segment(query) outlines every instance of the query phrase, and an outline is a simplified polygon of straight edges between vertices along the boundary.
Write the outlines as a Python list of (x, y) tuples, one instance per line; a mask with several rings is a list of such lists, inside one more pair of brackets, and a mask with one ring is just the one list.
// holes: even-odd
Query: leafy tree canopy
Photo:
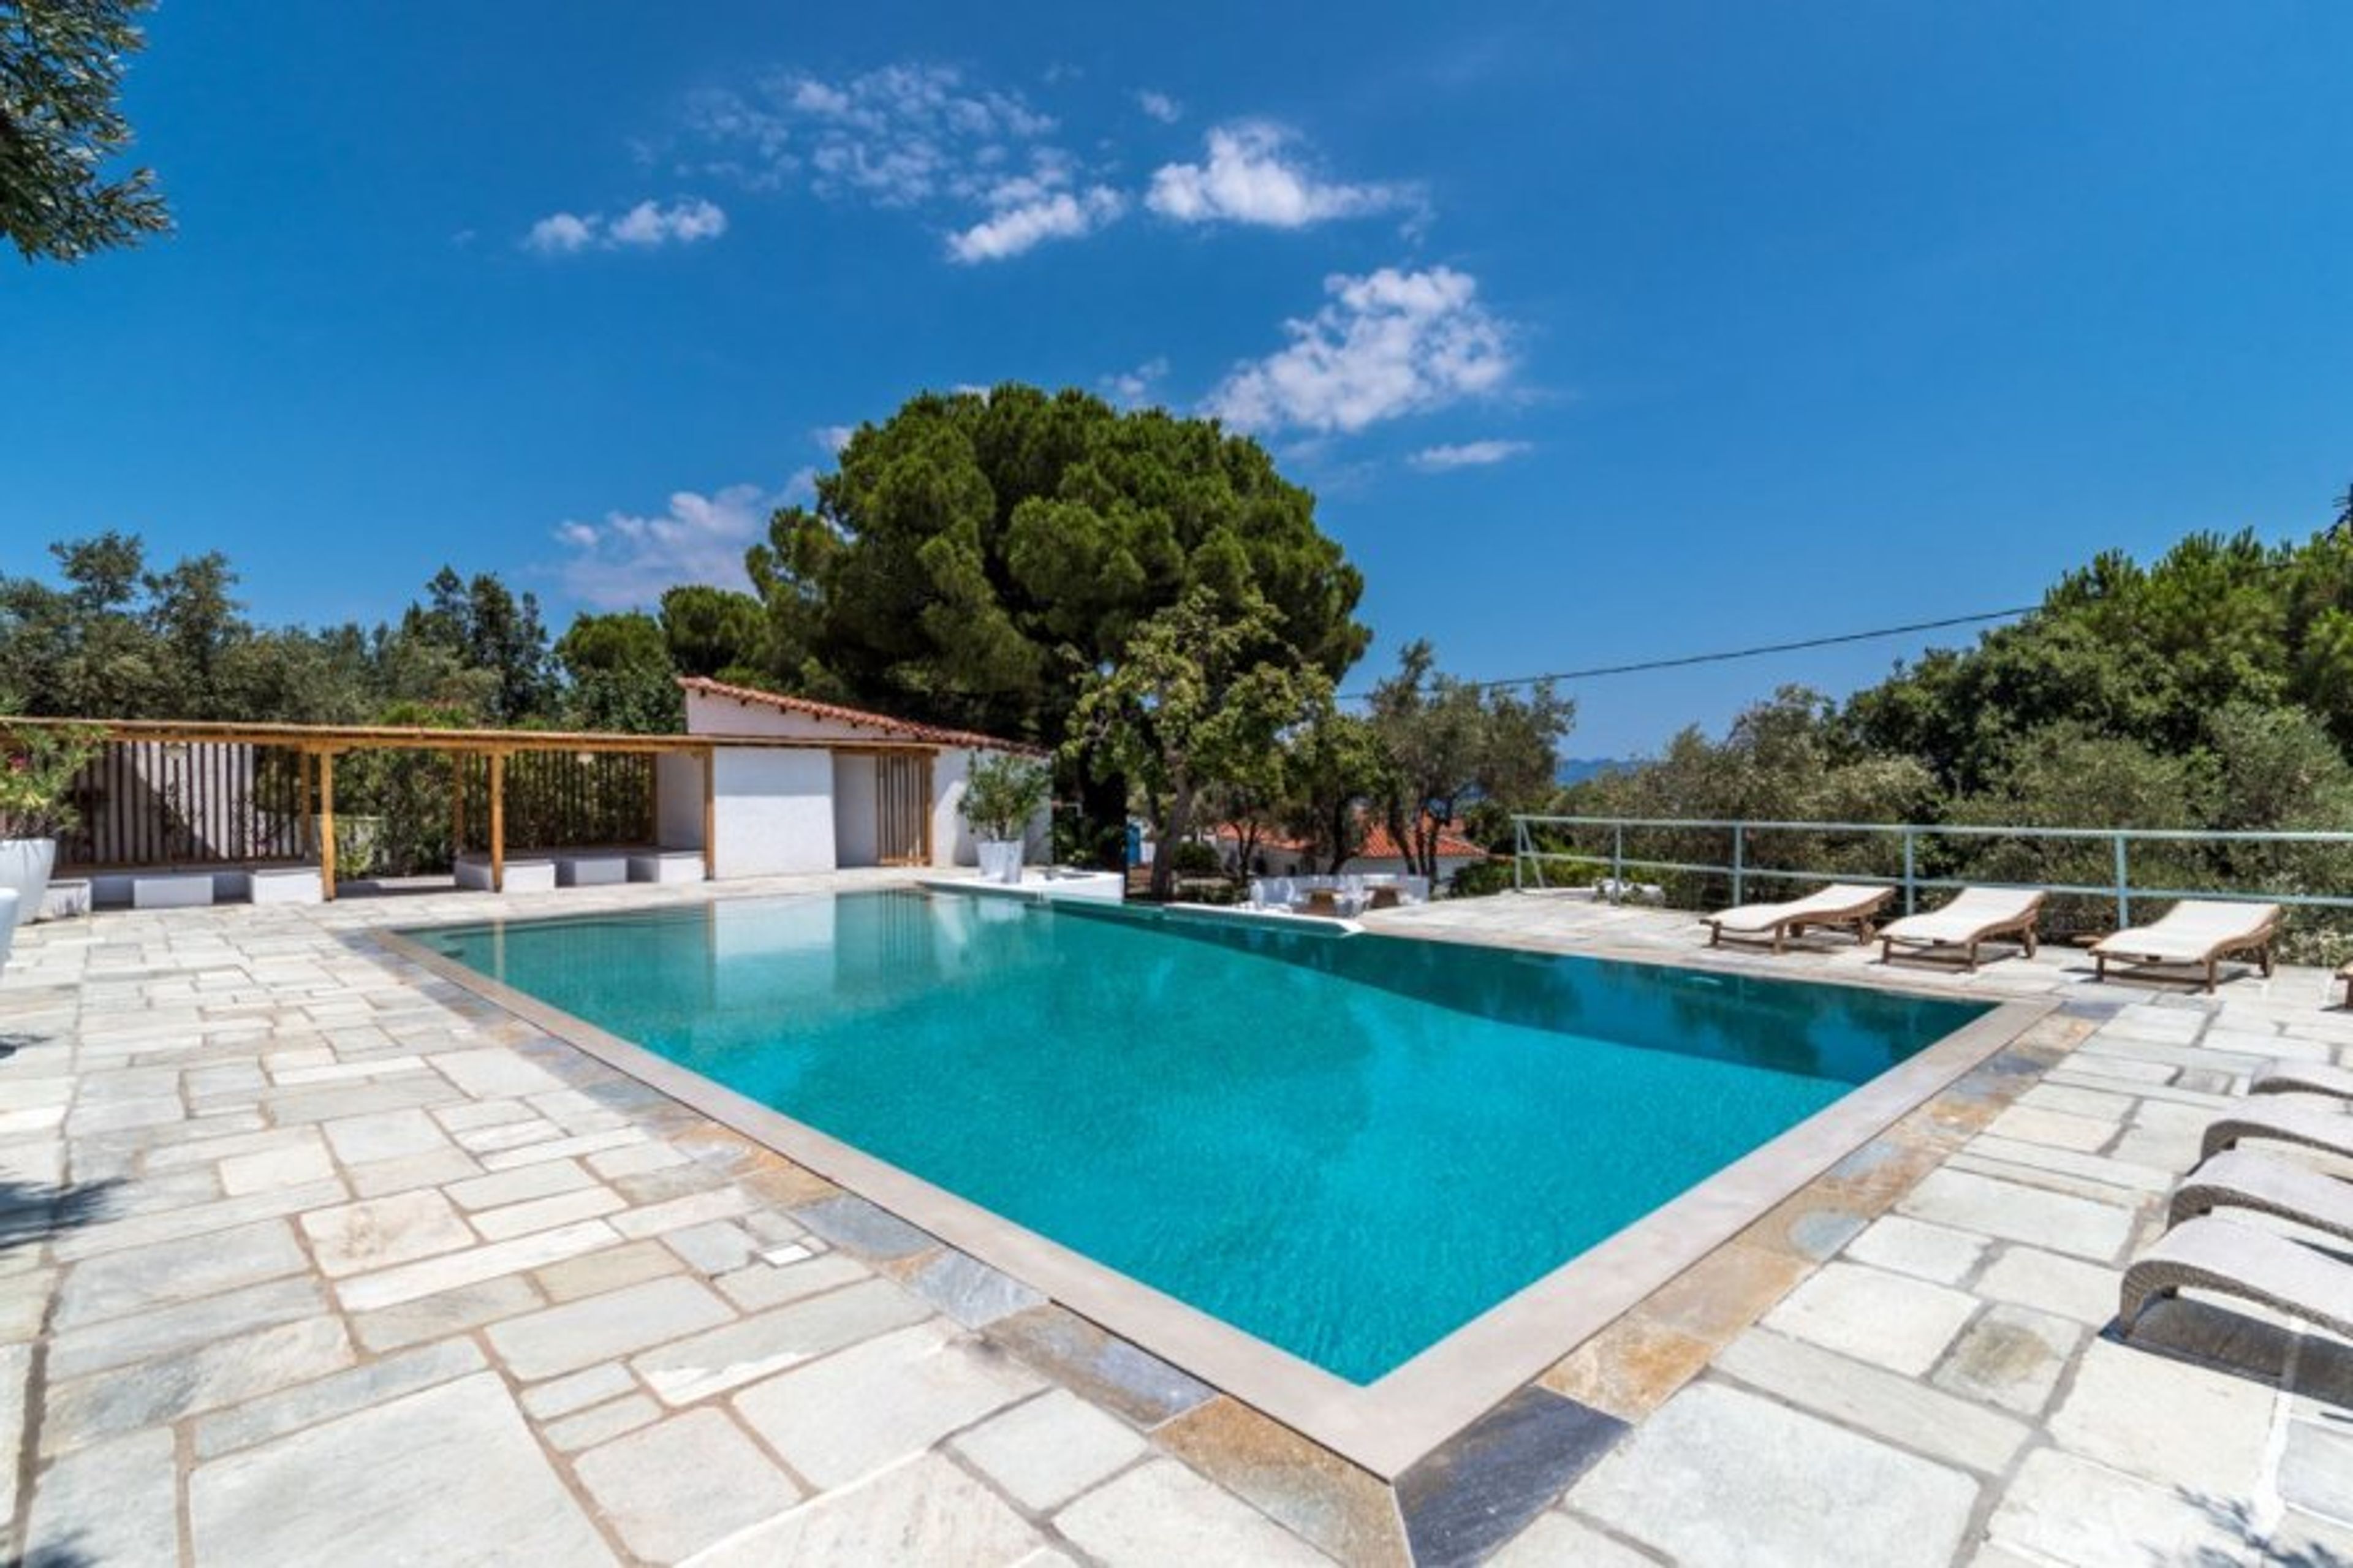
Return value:
[(12, 0), (0, 6), (0, 230), (28, 262), (44, 258), (72, 262), (100, 249), (132, 245), (171, 226), (151, 170), (140, 167), (111, 179), (106, 169), (130, 144), (132, 135), (118, 104), (125, 59), (144, 46), (135, 18), (148, 8), (148, 0)]
[(747, 563), (769, 611), (768, 668), (785, 685), (1028, 740), (1060, 741), (1085, 683), (1114, 662), (1145, 622), (1201, 589), (1259, 628), (1288, 662), (1336, 679), (1363, 651), (1370, 634), (1353, 618), (1362, 580), (1315, 523), (1314, 496), (1282, 479), (1257, 442), (1157, 410), (1123, 412), (1087, 394), (1007, 384), (987, 394), (920, 395), (881, 425), (862, 426), (841, 451), (838, 471), (818, 479), (815, 505), (782, 510)]

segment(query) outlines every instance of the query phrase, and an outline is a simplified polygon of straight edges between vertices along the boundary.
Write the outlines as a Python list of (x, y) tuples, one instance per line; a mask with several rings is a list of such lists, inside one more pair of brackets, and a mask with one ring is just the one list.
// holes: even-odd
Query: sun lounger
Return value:
[(2244, 1209), (2290, 1220), (2353, 1241), (2353, 1184), (2304, 1165), (2244, 1150), (2232, 1150), (2206, 1160), (2177, 1186), (2171, 1202), (2169, 1223), (2175, 1225), (2202, 1217), (2219, 1208)]
[(2094, 943), (2095, 979), (2105, 980), (2108, 963), (2203, 965), (2207, 992), (2216, 990), (2219, 961), (2231, 953), (2252, 952), (2256, 956), (2267, 979), (2274, 972), (2272, 947), (2282, 917), (2279, 905), (2184, 899), (2150, 926), (2123, 930)]
[(1896, 945), (1922, 950), (1958, 948), (1964, 950), (1968, 970), (1976, 970), (1979, 944), (2001, 936), (2016, 936), (2030, 959), (2038, 951), (2035, 927), (2047, 895), (2041, 890), (1966, 887), (1940, 909), (1895, 920), (1881, 930), (1882, 963), (1890, 962)]
[(2300, 1094), (2274, 1094), (2249, 1100), (2217, 1117), (2206, 1129), (2201, 1144), (2201, 1159), (2249, 1141), (2260, 1140), (2302, 1145), (2353, 1158), (2353, 1117), (2337, 1102), (2323, 1097)]
[(2193, 1219), (2170, 1229), (2126, 1268), (2120, 1291), (2119, 1327), (2127, 1336), (2147, 1303), (2189, 1287), (2251, 1301), (2311, 1322), (2341, 1336), (2353, 1338), (2353, 1267), (2276, 1233), (2211, 1217)]
[(2276, 1060), (2254, 1075), (2248, 1090), (2252, 1094), (2299, 1093), (2327, 1096), (2353, 1102), (2353, 1069), (2310, 1062)]
[(2353, 961), (2348, 961), (2337, 971), (2337, 978), (2344, 982), (2346, 989), (2343, 1005), (2348, 1008), (2353, 1008)]
[(1873, 938), (1873, 917), (1893, 896), (1894, 889), (1852, 884), (1834, 884), (1803, 899), (1785, 902), (1743, 905), (1704, 919), (1711, 929), (1710, 946), (1716, 946), (1725, 935), (1770, 940), (1774, 952), (1781, 952), (1788, 939), (1800, 935), (1809, 927), (1854, 927), (1860, 941), (1867, 944)]

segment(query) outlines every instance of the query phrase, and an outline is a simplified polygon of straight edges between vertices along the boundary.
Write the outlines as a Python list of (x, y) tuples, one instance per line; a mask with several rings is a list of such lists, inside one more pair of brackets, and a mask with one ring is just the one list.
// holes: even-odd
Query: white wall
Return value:
[(827, 751), (723, 748), (716, 752), (715, 876), (723, 879), (836, 868), (832, 759)]
[(754, 735), (871, 742), (905, 739), (904, 734), (879, 726), (860, 725), (784, 709), (690, 690), (687, 694), (686, 726), (690, 734)]
[(973, 866), (977, 864), (976, 844), (959, 809), (974, 753), (966, 749), (942, 750), (934, 759), (932, 779), (933, 795), (932, 826), (933, 864), (937, 867)]
[(828, 753), (831, 757), (836, 858), (841, 868), (872, 867), (880, 864), (878, 779), (877, 758), (872, 754)]
[(658, 847), (666, 849), (698, 849), (702, 847), (703, 766), (700, 756), (681, 753), (659, 753), (655, 757), (656, 826)]

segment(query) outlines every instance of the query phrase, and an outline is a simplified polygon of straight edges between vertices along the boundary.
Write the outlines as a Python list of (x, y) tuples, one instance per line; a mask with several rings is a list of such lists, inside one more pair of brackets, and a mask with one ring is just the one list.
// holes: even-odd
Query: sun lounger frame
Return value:
[(2218, 990), (2220, 962), (2232, 954), (2253, 953), (2266, 980), (2274, 976), (2275, 965), (2274, 947), (2283, 921), (2277, 910), (2255, 931), (2226, 937), (2208, 946), (2199, 958), (2180, 958), (2134, 952), (2128, 950), (2093, 949), (2096, 982), (2105, 982), (2111, 961), (2126, 967), (2203, 967), (2203, 989), (2211, 994)]
[[(1870, 896), (1844, 908), (1795, 910), (1767, 927), (1752, 931), (1736, 930), (1728, 934), (1744, 941), (1763, 941), (1769, 937), (1772, 952), (1784, 953), (1787, 941), (1801, 936), (1808, 928), (1855, 929), (1860, 942), (1866, 946), (1875, 938), (1874, 916), (1895, 895), (1894, 888), (1874, 889)], [(1704, 918), (1711, 931), (1709, 947), (1718, 946), (1726, 933), (1722, 921), (1737, 909)]]

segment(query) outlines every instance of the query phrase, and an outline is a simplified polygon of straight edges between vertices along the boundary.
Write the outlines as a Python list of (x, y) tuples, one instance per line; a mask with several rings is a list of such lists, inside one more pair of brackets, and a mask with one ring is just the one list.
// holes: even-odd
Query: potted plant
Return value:
[(976, 839), (979, 866), (984, 879), (1009, 883), (1019, 882), (1024, 847), (1029, 825), (1049, 799), (1050, 782), (1047, 767), (1037, 762), (999, 752), (978, 755), (970, 768), (959, 809)]
[(16, 922), (27, 923), (37, 915), (55, 864), (58, 836), (73, 826), (77, 819), (69, 797), (73, 780), (103, 745), (103, 731), (93, 726), (37, 727), (0, 723), (0, 888), (16, 892)]

